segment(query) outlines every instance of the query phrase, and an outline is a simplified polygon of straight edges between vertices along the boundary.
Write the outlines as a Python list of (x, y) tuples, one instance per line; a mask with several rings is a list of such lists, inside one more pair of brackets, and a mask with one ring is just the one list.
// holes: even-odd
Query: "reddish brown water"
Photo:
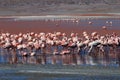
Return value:
[[(10, 18), (1, 18), (0, 21), (0, 31), (3, 32), (17, 33), (22, 32), (24, 33), (32, 31), (39, 33), (37, 32), (52, 32), (59, 31), (64, 32), (69, 34), (69, 33), (73, 32), (81, 34), (84, 31), (88, 31), (86, 32), (90, 33), (94, 31), (96, 31), (101, 34), (110, 34), (114, 32), (120, 35), (120, 19), (118, 18), (102, 18), (88, 19), (90, 20), (86, 19), (78, 19), (78, 21), (77, 23), (75, 19), (74, 21), (72, 20), (47, 20), (49, 21), (41, 20), (21, 20), (15, 21), (14, 19)], [(108, 23), (106, 23), (106, 21), (111, 22), (112, 22), (112, 24)], [(106, 29), (101, 28), (104, 26), (106, 26)], [(89, 22), (92, 22), (90, 25)]]

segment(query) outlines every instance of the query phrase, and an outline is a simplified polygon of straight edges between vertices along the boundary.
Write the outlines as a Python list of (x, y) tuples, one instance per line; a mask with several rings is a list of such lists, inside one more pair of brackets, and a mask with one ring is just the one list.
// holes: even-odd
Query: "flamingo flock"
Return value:
[[(112, 59), (113, 60), (114, 58), (115, 63), (120, 65), (120, 37), (114, 33), (110, 35), (106, 34), (107, 35), (100, 35), (96, 32), (89, 34), (87, 32), (83, 32), (83, 36), (82, 37), (77, 33), (72, 33), (69, 35), (68, 35), (65, 33), (60, 32), (48, 33), (41, 32), (39, 33), (29, 32), (27, 33), (12, 34), (10, 33), (1, 33), (0, 36), (0, 47), (2, 51), (2, 54), (4, 54), (9, 58), (7, 58), (10, 64), (23, 63), (23, 64), (28, 63), (43, 64), (47, 64), (47, 62), (50, 62), (52, 64), (62, 63), (64, 65), (69, 65), (67, 64), (76, 65), (83, 64), (94, 65), (98, 64), (109, 65)], [(52, 57), (49, 57), (50, 56)]]

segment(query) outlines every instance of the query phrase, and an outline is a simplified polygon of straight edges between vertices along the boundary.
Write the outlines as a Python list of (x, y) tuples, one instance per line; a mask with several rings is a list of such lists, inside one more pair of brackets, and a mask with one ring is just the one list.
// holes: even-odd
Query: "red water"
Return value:
[[(69, 34), (69, 33), (73, 32), (81, 34), (84, 31), (88, 31), (86, 32), (90, 33), (94, 31), (96, 31), (101, 34), (108, 34), (106, 33), (110, 34), (114, 32), (120, 35), (120, 19), (117, 19), (111, 18), (109, 19), (95, 19), (87, 20), (87, 19), (85, 20), (79, 19), (78, 22), (74, 22), (77, 20), (74, 21), (72, 20), (65, 21), (67, 20), (59, 20), (53, 21), (49, 20), (47, 21), (43, 20), (39, 20), (29, 21), (31, 20), (27, 21), (29, 20), (25, 21), (15, 21), (12, 19), (0, 19), (0, 31), (3, 32), (17, 33), (22, 32), (24, 33), (32, 31), (39, 33), (37, 32), (52, 32), (59, 31), (64, 32)], [(112, 22), (112, 26), (111, 24), (107, 24), (106, 21), (110, 22), (111, 20)], [(106, 29), (101, 28), (104, 26), (106, 26)], [(92, 22), (92, 24), (89, 24), (89, 22)]]

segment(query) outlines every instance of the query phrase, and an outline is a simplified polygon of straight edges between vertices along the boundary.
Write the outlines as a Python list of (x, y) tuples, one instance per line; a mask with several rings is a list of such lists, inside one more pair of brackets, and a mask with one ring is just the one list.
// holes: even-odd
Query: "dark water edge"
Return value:
[(75, 65), (77, 66), (69, 65), (64, 66), (62, 65), (43, 65), (35, 64), (37, 65), (31, 64), (0, 64), (0, 80), (119, 80), (120, 78), (120, 73), (119, 69), (120, 69), (119, 67), (113, 67), (97, 66), (83, 66)]

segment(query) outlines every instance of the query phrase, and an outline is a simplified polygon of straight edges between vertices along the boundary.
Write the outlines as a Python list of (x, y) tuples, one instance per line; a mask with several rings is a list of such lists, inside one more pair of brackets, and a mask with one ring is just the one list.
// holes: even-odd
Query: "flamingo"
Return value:
[(105, 30), (108, 28), (106, 26), (102, 26), (102, 29)]
[(93, 22), (89, 21), (88, 23), (89, 25), (93, 24)]
[[(85, 63), (87, 62), (86, 56), (90, 56), (86, 53), (90, 53), (93, 54), (89, 57), (93, 58), (99, 56), (98, 51), (99, 50), (104, 54), (103, 56), (106, 63), (106, 64), (109, 63), (109, 53), (114, 53), (118, 61), (120, 62), (118, 53), (119, 53), (117, 49), (119, 49), (120, 39), (120, 37), (117, 36), (117, 34), (107, 35), (101, 36), (96, 32), (92, 32), (90, 37), (86, 31), (84, 31), (83, 34), (83, 38), (78, 37), (78, 34), (76, 33), (71, 33), (70, 36), (67, 36), (66, 33), (57, 32), (51, 33), (47, 33), (41, 32), (38, 34), (33, 32), (25, 33), (27, 34), (19, 33), (20, 34), (2, 33), (0, 35), (0, 46), (6, 49), (8, 54), (12, 56), (10, 62), (12, 63), (16, 63), (17, 61), (17, 59), (15, 59), (17, 52), (16, 54), (17, 49), (21, 53), (22, 57), (26, 55), (30, 55), (28, 56), (32, 57), (36, 56), (39, 53), (43, 54), (42, 55), (42, 59), (41, 59), (43, 64), (47, 63), (46, 62), (46, 49), (49, 50), (49, 48), (53, 48), (53, 51), (50, 49), (52, 52), (47, 52), (49, 53), (53, 53), (53, 62), (54, 64), (57, 63), (57, 59), (60, 58), (55, 55), (60, 53), (62, 56), (63, 65), (64, 64), (70, 64), (75, 63), (76, 65), (76, 60), (74, 61), (72, 60), (74, 56), (73, 55), (72, 53), (76, 53), (76, 50), (78, 50), (83, 59), (83, 63)], [(81, 55), (81, 53), (85, 53), (85, 56)], [(106, 27), (107, 26), (103, 26), (104, 30)], [(110, 48), (111, 49), (114, 50), (111, 52)], [(108, 23), (112, 24), (112, 22), (110, 22)], [(26, 63), (27, 61), (27, 56), (26, 58)], [(92, 62), (91, 63), (92, 65)]]

